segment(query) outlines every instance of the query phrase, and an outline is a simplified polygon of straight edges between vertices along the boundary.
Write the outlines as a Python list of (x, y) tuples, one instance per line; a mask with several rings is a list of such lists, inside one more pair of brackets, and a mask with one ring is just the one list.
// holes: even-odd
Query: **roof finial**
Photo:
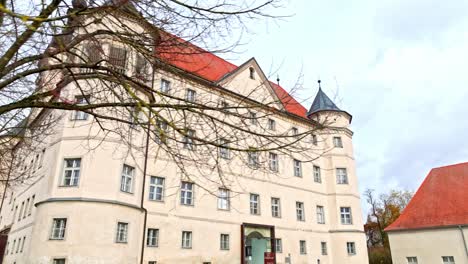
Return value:
[(319, 89), (321, 89), (321, 81), (322, 80), (318, 79)]
[(280, 85), (280, 80), (279, 75), (278, 73), (277, 77), (276, 81), (277, 79), (277, 84)]

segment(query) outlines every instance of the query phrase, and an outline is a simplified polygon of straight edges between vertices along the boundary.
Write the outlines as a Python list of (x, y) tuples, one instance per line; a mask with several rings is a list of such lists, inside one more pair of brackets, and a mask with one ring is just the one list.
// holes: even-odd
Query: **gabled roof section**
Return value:
[(386, 231), (399, 231), (415, 229), (433, 228), (438, 227), (464, 225), (468, 224), (468, 162), (442, 167), (432, 169), (412, 199), (397, 220), (384, 230)]
[(308, 115), (321, 111), (342, 111), (335, 104), (325, 93), (321, 88), (320, 83), (321, 83), (319, 79), (319, 82), (319, 89), (315, 98), (308, 113)]
[[(160, 31), (160, 40), (156, 50), (157, 56), (163, 61), (171, 65), (209, 81), (215, 84), (234, 72), (239, 67), (191, 43), (164, 31)], [(291, 114), (306, 118), (306, 109), (299, 103), (287, 92), (279, 85), (269, 82), (276, 95), (280, 100), (285, 110)]]

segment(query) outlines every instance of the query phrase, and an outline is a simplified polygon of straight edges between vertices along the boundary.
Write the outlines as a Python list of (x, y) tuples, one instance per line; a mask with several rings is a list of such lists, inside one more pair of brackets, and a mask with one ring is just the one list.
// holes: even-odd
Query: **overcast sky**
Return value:
[[(292, 0), (285, 11), (295, 15), (287, 20), (255, 27), (244, 40), (248, 44), (238, 49), (240, 54), (231, 56), (238, 65), (251, 57), (255, 57), (266, 72), (278, 68), (282, 86), (288, 89), (295, 83), (299, 74), (303, 72), (303, 89), (299, 94), (302, 99), (315, 96), (317, 89), (317, 78), (322, 79), (322, 87), (330, 97), (338, 95), (337, 105), (352, 114), (356, 163), (361, 193), (367, 188), (373, 188), (380, 192), (393, 188), (403, 188), (416, 190), (431, 168), (460, 162), (468, 161), (468, 144), (465, 139), (468, 129), (468, 1), (464, 0), (398, 0), (392, 1), (384, 0), (374, 1), (310, 0), (296, 1)], [(309, 101), (304, 103), (306, 107), (311, 106)]]

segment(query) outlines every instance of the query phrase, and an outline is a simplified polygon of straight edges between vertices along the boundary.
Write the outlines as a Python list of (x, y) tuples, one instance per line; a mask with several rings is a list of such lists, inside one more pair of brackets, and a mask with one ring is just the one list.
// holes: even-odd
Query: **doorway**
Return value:
[[(275, 264), (276, 263), (275, 254), (275, 244), (274, 227), (270, 226), (254, 224), (247, 224), (243, 223), (241, 227), (242, 249), (241, 263), (244, 264), (266, 264), (264, 263)], [(265, 261), (265, 256), (273, 256), (273, 260)]]

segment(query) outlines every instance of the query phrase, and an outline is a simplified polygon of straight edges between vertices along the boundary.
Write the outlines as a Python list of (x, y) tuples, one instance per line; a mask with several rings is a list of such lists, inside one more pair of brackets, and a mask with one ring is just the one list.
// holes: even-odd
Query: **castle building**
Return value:
[[(219, 138), (220, 146), (209, 151), (198, 141), (219, 136), (207, 131), (207, 123), (201, 122), (184, 132), (184, 137), (166, 144), (163, 134), (177, 126), (177, 122), (167, 123), (161, 122), (128, 130), (133, 131), (124, 137), (107, 136), (120, 130), (116, 128), (101, 130), (109, 124), (85, 112), (58, 110), (43, 110), (39, 116), (52, 116), (57, 119), (54, 130), (38, 147), (36, 153), (23, 153), (21, 158), (26, 166), (17, 168), (13, 174), (27, 171), (30, 176), (22, 183), (8, 188), (0, 216), (1, 237), (5, 243), (2, 263), (13, 264), (31, 263), (36, 264), (125, 264), (142, 263), (149, 264), (198, 263), (249, 264), (272, 263), (362, 264), (368, 262), (353, 148), (350, 114), (338, 108), (320, 87), (309, 112), (277, 83), (270, 82), (254, 58), (238, 66), (186, 42), (183, 49), (202, 51), (173, 55), (158, 53), (169, 65), (152, 71), (146, 80), (155, 93), (139, 92), (148, 97), (179, 99), (199, 105), (221, 104), (225, 111), (237, 111), (235, 117), (246, 116), (245, 120), (235, 125), (240, 129), (264, 129), (262, 133), (291, 133), (291, 138), (302, 136), (301, 151), (284, 153), (280, 150), (243, 152), (237, 151), (232, 140)], [(130, 65), (140, 65), (137, 53), (108, 38), (100, 40), (101, 51), (109, 58), (111, 66), (123, 73), (141, 72)], [(62, 100), (74, 101), (80, 104), (110, 97), (100, 95), (99, 84), (78, 81), (65, 83), (60, 95)], [(191, 162), (186, 158), (204, 151), (217, 157), (216, 172), (205, 166)], [(83, 43), (82, 51), (90, 57), (96, 56), (91, 43)], [(161, 116), (179, 116), (176, 107), (163, 110)], [(158, 138), (149, 137), (149, 131), (157, 131)], [(254, 145), (253, 140), (239, 136), (238, 141), (245, 140)], [(328, 124), (324, 129), (317, 129), (317, 123)], [(144, 120), (150, 113), (146, 112), (141, 115)], [(64, 75), (58, 74), (54, 78), (62, 79)], [(235, 128), (222, 129), (232, 133)], [(176, 119), (188, 123), (187, 118)], [(47, 87), (49, 83), (37, 82)]]
[(435, 168), (431, 170), (407, 206), (397, 220), (385, 229), (389, 237), (392, 259), (395, 264), (419, 263), (436, 264), (468, 264), (468, 192), (468, 163), (461, 163), (452, 165)]

